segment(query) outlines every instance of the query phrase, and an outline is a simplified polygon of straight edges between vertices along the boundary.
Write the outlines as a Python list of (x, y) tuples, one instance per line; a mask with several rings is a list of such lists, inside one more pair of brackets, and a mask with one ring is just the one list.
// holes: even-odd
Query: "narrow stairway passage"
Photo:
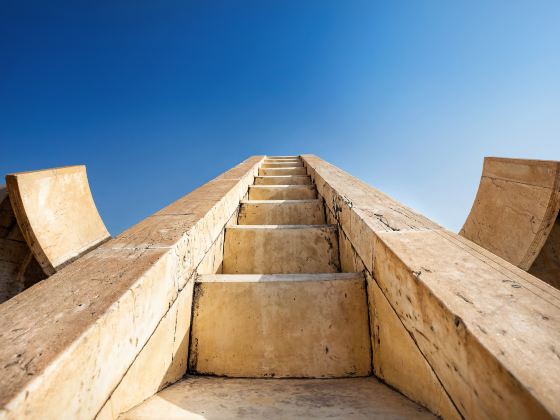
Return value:
[(324, 205), (300, 157), (270, 157), (264, 160), (246, 198), (240, 202), (237, 224), (225, 227), (222, 274), (199, 275), (194, 288), (188, 377), (160, 392), (121, 417), (129, 419), (184, 418), (200, 419), (285, 418), (336, 418), (340, 419), (397, 418), (432, 418), (427, 411), (372, 377), (372, 358), (366, 284), (363, 273), (341, 273), (337, 226), (327, 224)]

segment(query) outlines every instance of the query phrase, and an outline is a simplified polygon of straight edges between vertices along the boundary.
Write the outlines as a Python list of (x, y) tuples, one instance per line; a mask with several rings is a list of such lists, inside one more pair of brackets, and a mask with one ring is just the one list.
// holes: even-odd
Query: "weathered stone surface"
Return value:
[(560, 207), (560, 162), (496, 158), (485, 158), (479, 189), (470, 213), (459, 235), (465, 237), (528, 272), (542, 251), (542, 255), (532, 273), (541, 274), (542, 279), (558, 287), (560, 282), (560, 257), (557, 240), (547, 241), (555, 225)]
[[(560, 342), (560, 292), (473, 243), (449, 232), (340, 170), (314, 156), (304, 155), (304, 162), (328, 208), (333, 214), (372, 277), (434, 373), (452, 402), (462, 416), (469, 418), (547, 418), (560, 416), (560, 403), (556, 396), (560, 391), (560, 360), (557, 349)], [(437, 400), (425, 401), (435, 411), (441, 402), (440, 395), (436, 395)], [(399, 352), (399, 347), (395, 347), (387, 351)], [(410, 391), (399, 388), (405, 394)]]
[(199, 188), (192, 193), (191, 200), (185, 198), (105, 244), (92, 251), (44, 281), (32, 287), (0, 306), (0, 363), (4, 367), (0, 382), (0, 418), (33, 418), (40, 412), (42, 418), (60, 418), (61, 414), (73, 418), (91, 418), (99, 412), (139, 355), (207, 253), (217, 241), (225, 225), (235, 212), (263, 157), (253, 157), (217, 178), (222, 181), (237, 180), (221, 190), (222, 196), (213, 195), (214, 185)]
[(289, 167), (285, 168), (263, 168), (259, 169), (259, 176), (268, 176), (291, 175), (307, 175), (306, 169), (302, 167)]
[(98, 420), (116, 418), (119, 414), (124, 413), (166, 386), (179, 380), (186, 373), (189, 341), (192, 295), (194, 282), (190, 281), (179, 293), (178, 297), (169, 310), (161, 320), (153, 333), (113, 392), (98, 415)]
[(430, 366), (409, 333), (405, 328), (374, 280), (368, 275), (367, 281), (371, 315), (370, 313), (373, 353), (373, 360), (375, 375), (406, 395), (414, 401), (431, 408), (434, 413), (446, 419), (460, 419), (461, 417)]
[(299, 224), (308, 225), (325, 224), (325, 214), (322, 201), (316, 199), (314, 200), (260, 200), (242, 201), (238, 221), (239, 225), (280, 225), (284, 224), (293, 225)]
[(61, 168), (11, 174), (6, 177), (7, 187), (14, 212), (23, 235), (33, 254), (47, 275), (53, 274), (64, 265), (107, 240), (110, 236), (96, 208), (88, 183), (85, 166), (72, 166)]
[(539, 254), (529, 269), (529, 273), (539, 278), (560, 290), (560, 215), (556, 220), (550, 233), (546, 241)]
[(189, 363), (191, 372), (233, 377), (340, 377), (369, 375), (371, 371), (371, 356), (365, 283), (362, 273), (309, 275), (311, 274), (258, 276), (230, 275), (202, 276), (196, 285), (193, 315), (192, 340)]
[(294, 167), (302, 167), (303, 165), (301, 161), (279, 161), (281, 162), (275, 161), (266, 161), (261, 164), (261, 168), (273, 168)]
[(255, 185), (307, 185), (311, 184), (311, 178), (307, 175), (281, 175), (277, 176), (259, 176), (255, 177)]
[(310, 185), (251, 185), (249, 188), (249, 200), (307, 200), (316, 198), (317, 194), (314, 186)]
[(328, 379), (242, 379), (190, 377), (164, 390), (146, 402), (123, 415), (121, 420), (198, 419), (245, 419), (249, 417), (259, 419), (356, 419), (435, 419), (433, 415), (373, 378)]
[(46, 277), (42, 269), (37, 262), (26, 242), (17, 223), (6, 188), (0, 185), (0, 303), (5, 301)]
[(339, 265), (337, 235), (336, 227), (321, 225), (310, 226), (302, 225), (240, 225), (227, 228), (225, 236), (223, 274), (264, 274), (287, 273), (326, 273), (339, 271)]

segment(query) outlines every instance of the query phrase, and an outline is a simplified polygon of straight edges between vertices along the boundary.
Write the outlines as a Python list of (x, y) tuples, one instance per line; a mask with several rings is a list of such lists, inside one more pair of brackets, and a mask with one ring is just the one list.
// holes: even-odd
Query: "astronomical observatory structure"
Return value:
[(560, 163), (550, 161), (486, 158), (476, 200), (460, 234), (453, 233), (315, 155), (251, 157), (112, 239), (95, 207), (84, 166), (11, 174), (0, 192), (0, 389), (0, 419), (280, 419), (319, 418), (356, 419), (432, 418), (457, 419), (560, 419)]

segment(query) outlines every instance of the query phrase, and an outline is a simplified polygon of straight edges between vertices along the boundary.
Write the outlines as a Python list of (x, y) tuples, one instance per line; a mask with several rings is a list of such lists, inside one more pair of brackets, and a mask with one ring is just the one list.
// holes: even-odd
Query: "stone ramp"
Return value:
[(560, 289), (560, 222), (558, 216), (560, 205), (560, 162), (548, 161), (486, 157), (484, 162), (480, 185), (471, 211), (459, 234), (520, 268), (531, 273), (554, 286)]
[(327, 379), (239, 379), (208, 377), (188, 377), (159, 393), (118, 418), (122, 420), (201, 419), (213, 420), (224, 419), (338, 419), (342, 420), (363, 419), (436, 419), (436, 417), (415, 403), (373, 378)]

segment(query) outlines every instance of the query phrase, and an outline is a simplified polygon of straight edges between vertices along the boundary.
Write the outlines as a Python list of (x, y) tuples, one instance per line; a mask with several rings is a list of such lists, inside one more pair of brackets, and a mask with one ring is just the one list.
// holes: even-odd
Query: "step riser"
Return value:
[(318, 200), (312, 201), (290, 202), (267, 203), (263, 202), (246, 202), (241, 204), (238, 220), (238, 224), (243, 225), (292, 225), (303, 224), (308, 225), (321, 224), (325, 224), (325, 214), (322, 201)]
[(289, 176), (269, 176), (263, 177), (259, 176), (255, 177), (254, 185), (311, 185), (311, 180), (309, 176), (305, 175), (299, 175), (293, 176), (287, 175)]
[(298, 156), (268, 156), (264, 159), (269, 160), (277, 160), (281, 159), (294, 160), (300, 160), (300, 157)]
[(299, 162), (278, 162), (270, 163), (264, 162), (261, 166), (261, 168), (273, 168), (294, 167), (303, 167), (303, 163)]
[(286, 164), (286, 166), (291, 167), (299, 167), (304, 166), (302, 161), (272, 161), (267, 160), (263, 161), (263, 164)]
[(292, 185), (288, 186), (249, 186), (249, 200), (305, 200), (317, 198), (317, 194), (314, 186), (310, 185)]
[(354, 280), (288, 282), (212, 283), (197, 283), (195, 287), (195, 307), (193, 315), (192, 342), (189, 363), (191, 372), (233, 377), (307, 377), (312, 378), (366, 376), (370, 374), (371, 355), (365, 285), (363, 278)]
[(337, 229), (329, 226), (292, 228), (279, 226), (270, 228), (242, 226), (234, 226), (226, 229), (225, 235), (223, 269), (223, 274), (264, 274), (287, 273), (330, 273), (339, 271), (339, 256), (337, 236)]
[(302, 167), (294, 167), (290, 168), (259, 168), (259, 175), (262, 176), (286, 175), (307, 175), (306, 168)]

